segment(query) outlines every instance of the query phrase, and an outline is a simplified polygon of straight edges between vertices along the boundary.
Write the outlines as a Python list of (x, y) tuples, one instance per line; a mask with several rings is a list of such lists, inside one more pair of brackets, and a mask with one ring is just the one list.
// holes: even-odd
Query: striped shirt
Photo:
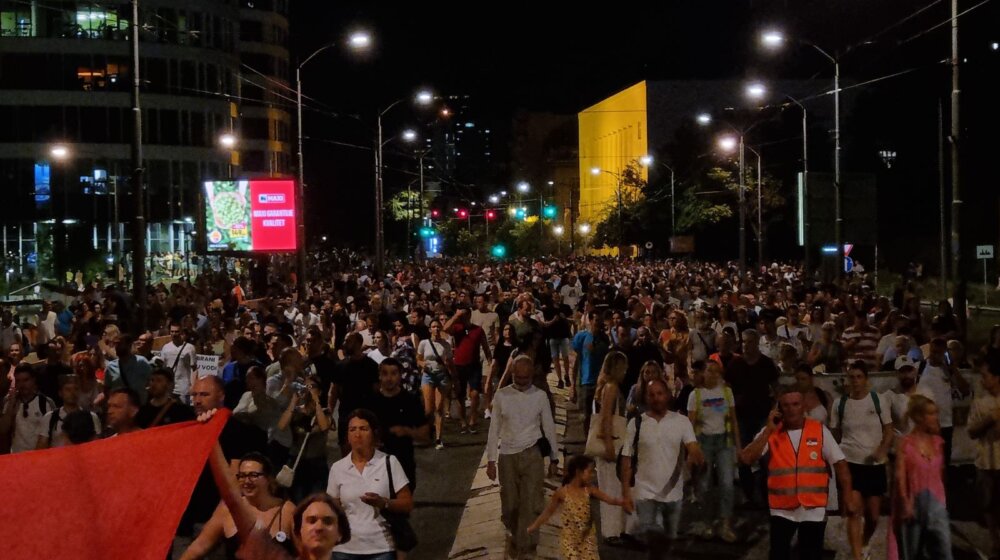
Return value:
[(848, 357), (848, 361), (862, 360), (866, 362), (870, 371), (877, 371), (879, 367), (878, 358), (876, 350), (880, 339), (880, 332), (876, 329), (872, 327), (867, 327), (863, 329), (857, 329), (855, 326), (845, 329), (841, 337), (841, 342), (847, 347), (849, 341), (856, 340), (857, 344), (849, 351)]

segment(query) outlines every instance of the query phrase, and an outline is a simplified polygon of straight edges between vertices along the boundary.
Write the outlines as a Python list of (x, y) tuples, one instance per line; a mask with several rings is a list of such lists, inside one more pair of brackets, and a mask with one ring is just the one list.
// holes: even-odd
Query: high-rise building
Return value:
[(291, 113), (286, 109), (294, 97), (291, 93), (288, 42), (289, 29), (287, 0), (240, 0), (240, 29), (238, 49), (242, 75), (240, 98), (239, 139), (240, 171), (243, 176), (279, 176), (291, 173), (292, 153), (291, 132), (294, 128)]
[(470, 95), (449, 95), (442, 98), (449, 114), (439, 119), (433, 129), (432, 138), (427, 141), (433, 163), (433, 179), (444, 183), (444, 193), (463, 197), (481, 197), (483, 188), (493, 188), (501, 175), (496, 162), (502, 161), (494, 152), (495, 123), (476, 108)]
[[(0, 176), (6, 197), (0, 212), (0, 237), (5, 271), (28, 275), (38, 266), (47, 274), (99, 265), (110, 255), (128, 250), (132, 203), (130, 148), (133, 133), (130, 88), (133, 76), (130, 49), (131, 6), (126, 0), (88, 2), (0, 0), (0, 151)], [(143, 0), (140, 13), (140, 73), (148, 231), (147, 246), (152, 251), (186, 251), (191, 247), (202, 180), (234, 175), (236, 158), (219, 145), (220, 134), (239, 129), (237, 102), (241, 77), (238, 38), (242, 4), (232, 0)], [(274, 6), (258, 18), (281, 28), (285, 1), (258, 0), (252, 4)], [(274, 64), (274, 74), (281, 77), (281, 66)], [(275, 47), (275, 59), (283, 52)]]

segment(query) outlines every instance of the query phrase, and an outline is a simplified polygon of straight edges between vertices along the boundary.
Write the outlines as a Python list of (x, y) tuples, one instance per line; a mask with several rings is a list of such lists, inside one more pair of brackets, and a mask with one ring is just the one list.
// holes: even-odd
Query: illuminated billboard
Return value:
[(295, 183), (290, 180), (242, 180), (238, 181), (205, 181), (205, 222), (207, 249), (211, 252), (292, 251), (296, 249)]

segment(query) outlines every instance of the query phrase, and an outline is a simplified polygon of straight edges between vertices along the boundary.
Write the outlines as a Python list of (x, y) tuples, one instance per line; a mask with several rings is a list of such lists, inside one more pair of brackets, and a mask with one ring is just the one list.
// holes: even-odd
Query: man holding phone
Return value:
[(934, 338), (929, 345), (929, 352), (927, 360), (919, 364), (917, 368), (919, 381), (917, 387), (918, 392), (927, 396), (933, 400), (938, 407), (941, 435), (944, 440), (944, 457), (945, 465), (950, 464), (953, 436), (953, 390), (957, 389), (964, 397), (970, 393), (970, 386), (968, 382), (960, 372), (956, 365), (952, 364), (947, 353), (947, 344), (944, 338)]
[(768, 499), (770, 511), (770, 559), (775, 560), (791, 559), (791, 540), (798, 532), (799, 558), (822, 558), (825, 530), (829, 472), (831, 466), (836, 477), (839, 495), (846, 497), (842, 502), (843, 515), (848, 516), (858, 515), (861, 506), (853, 494), (851, 478), (845, 456), (827, 428), (820, 423), (805, 417), (802, 394), (796, 386), (782, 388), (775, 408), (771, 410), (765, 426), (748, 446), (739, 453), (739, 461), (745, 465), (753, 464), (763, 456), (768, 455)]

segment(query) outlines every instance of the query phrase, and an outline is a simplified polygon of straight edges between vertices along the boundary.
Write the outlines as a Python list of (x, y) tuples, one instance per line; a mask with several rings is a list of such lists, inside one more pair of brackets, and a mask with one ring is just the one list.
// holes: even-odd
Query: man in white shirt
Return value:
[(575, 274), (570, 274), (566, 282), (561, 285), (559, 292), (563, 299), (563, 302), (575, 311), (583, 294), (583, 288)]
[(953, 434), (953, 396), (956, 389), (963, 396), (969, 395), (970, 387), (968, 382), (946, 355), (947, 347), (946, 341), (942, 338), (935, 338), (930, 342), (928, 359), (917, 366), (918, 376), (918, 392), (925, 395), (934, 400), (938, 408), (941, 435), (944, 440), (945, 465), (950, 464)]
[[(650, 383), (646, 391), (647, 412), (628, 423), (623, 451), (622, 487), (627, 509), (635, 508), (639, 521), (639, 526), (644, 533), (650, 549), (667, 554), (672, 542), (677, 538), (684, 490), (683, 469), (704, 465), (704, 458), (690, 421), (687, 417), (669, 410), (671, 393), (664, 380), (657, 379)], [(680, 461), (682, 446), (687, 452), (686, 465)], [(657, 524), (657, 517), (662, 517), (662, 525)]]
[(51, 303), (48, 301), (43, 301), (42, 308), (37, 317), (37, 322), (38, 328), (36, 336), (35, 345), (40, 347), (56, 337), (55, 331), (56, 313), (51, 308)]
[(784, 325), (780, 325), (777, 330), (777, 334), (787, 339), (796, 349), (799, 355), (804, 357), (807, 344), (811, 341), (811, 334), (808, 327), (804, 325), (800, 322), (800, 312), (799, 307), (795, 305), (790, 305), (786, 312), (786, 321)]
[[(513, 384), (497, 391), (493, 401), (492, 419), (487, 442), (487, 475), (492, 482), (497, 480), (499, 458), (501, 506), (501, 518), (507, 530), (507, 556), (518, 560), (534, 558), (538, 542), (538, 533), (528, 534), (527, 529), (543, 510), (544, 503), (544, 453), (550, 457), (549, 476), (556, 476), (558, 469), (555, 426), (547, 396), (532, 383), (534, 366), (530, 358), (521, 355), (512, 363)], [(547, 441), (548, 451), (540, 448), (542, 437)]]
[(487, 305), (485, 296), (481, 295), (476, 295), (474, 300), (475, 306), (471, 314), (471, 322), (484, 330), (491, 346), (496, 344), (499, 333), (499, 321), (498, 314), (490, 310)]
[(174, 375), (174, 389), (173, 393), (177, 396), (179, 401), (186, 404), (190, 403), (189, 391), (197, 379), (197, 354), (194, 346), (186, 341), (186, 334), (179, 322), (171, 321), (169, 327), (169, 334), (172, 339), (162, 347), (160, 355), (164, 366), (171, 369)]
[[(822, 558), (826, 521), (826, 500), (815, 506), (802, 505), (801, 501), (812, 488), (795, 486), (791, 488), (776, 488), (769, 493), (770, 515), (770, 559), (775, 560), (791, 560), (791, 541), (798, 532), (799, 558)], [(739, 453), (739, 460), (743, 465), (753, 464), (770, 451), (771, 442), (783, 443), (785, 435), (792, 449), (785, 451), (798, 456), (805, 455), (800, 450), (807, 421), (805, 415), (803, 394), (794, 386), (788, 386), (778, 397), (778, 407), (770, 412), (765, 426), (750, 444)], [(854, 499), (850, 473), (845, 457), (829, 429), (817, 423), (809, 429), (816, 428), (819, 438), (806, 440), (807, 449), (816, 448), (808, 453), (809, 460), (818, 461), (820, 457), (825, 465), (821, 470), (824, 475), (831, 466), (836, 477), (839, 495), (848, 497), (843, 500), (843, 510), (846, 515), (856, 515), (860, 510), (860, 504)], [(779, 470), (775, 456), (769, 455), (769, 477), (788, 477), (787, 469)], [(788, 496), (787, 490), (797, 491), (798, 507), (788, 507), (783, 503)], [(776, 485), (769, 480), (769, 489)], [(794, 455), (790, 461), (796, 462)], [(822, 492), (828, 492), (824, 486)]]
[(7, 396), (4, 402), (3, 413), (0, 417), (0, 434), (10, 434), (12, 438), (11, 453), (32, 450), (36, 449), (38, 432), (42, 429), (43, 417), (50, 411), (57, 410), (54, 401), (37, 390), (35, 372), (29, 364), (21, 364), (16, 367), (15, 374), (16, 389), (14, 394)]

